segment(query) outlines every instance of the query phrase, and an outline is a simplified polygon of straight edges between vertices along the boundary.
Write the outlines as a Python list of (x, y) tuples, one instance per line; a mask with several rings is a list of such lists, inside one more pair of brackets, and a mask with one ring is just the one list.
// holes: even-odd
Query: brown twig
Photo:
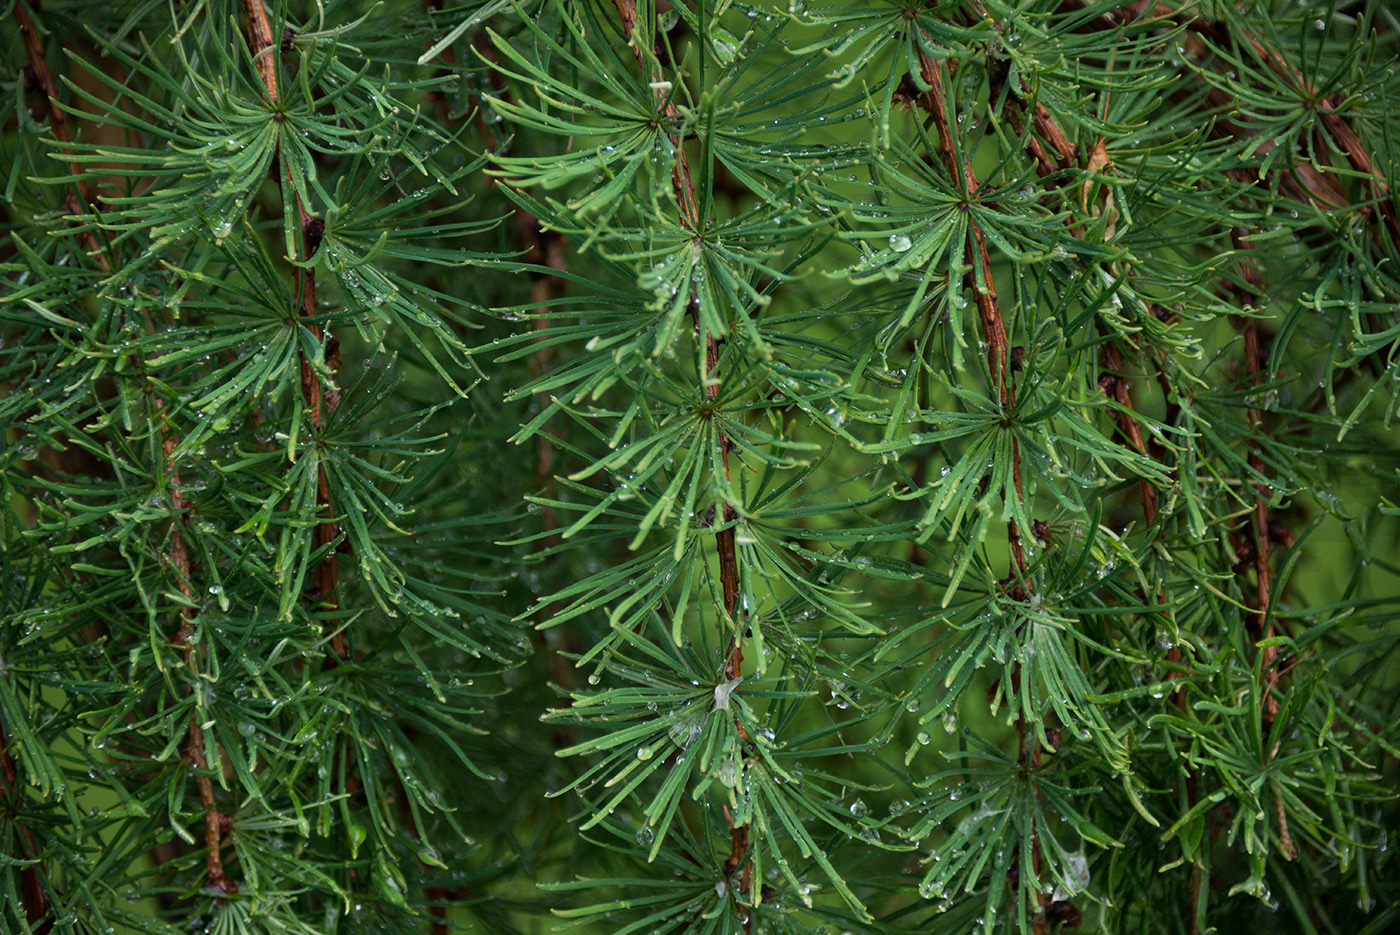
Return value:
[[(1380, 209), (1382, 217), (1394, 240), (1400, 241), (1400, 220), (1390, 199), (1390, 190), (1383, 173), (1375, 164), (1362, 142), (1339, 111), (1342, 102), (1335, 97), (1322, 97), (1319, 89), (1306, 80), (1300, 71), (1289, 63), (1277, 49), (1266, 47), (1248, 31), (1244, 29), (1242, 36), (1278, 77), (1297, 86), (1310, 101), (1324, 130), (1347, 158), (1354, 170), (1366, 178), (1373, 198)], [(1362, 208), (1364, 214), (1371, 215), (1370, 207)]]
[[(969, 216), (965, 258), (968, 269), (963, 284), (974, 292), (983, 339), (987, 345), (987, 364), (1000, 407), (1003, 428), (1012, 432), (1016, 390), (1011, 378), (1010, 351), (1007, 329), (994, 284), (990, 256), (981, 227)], [(920, 100), (934, 121), (945, 165), (951, 177), (960, 182), (965, 205), (978, 195), (980, 186), (969, 157), (958, 159), (952, 132), (953, 121), (946, 108), (945, 63), (930, 56), (920, 42), (916, 42), (923, 82), (930, 87)], [(1012, 569), (1007, 581), (1017, 581), (1010, 593), (1025, 599), (1033, 592), (1025, 549), (1015, 518), (1006, 523)], [(1041, 766), (1042, 753), (1039, 735), (1022, 718), (1017, 719), (1021, 765), (1033, 771)], [(1051, 902), (1049, 894), (1037, 890), (1031, 929), (1038, 934), (1048, 931), (1047, 910)], [(1013, 431), (1011, 439), (1012, 473), (1017, 498), (1024, 503), (1019, 442)], [(1038, 879), (1042, 857), (1039, 840), (1032, 841), (1032, 872)]]
[[(1032, 109), (1032, 126), (1049, 147), (1049, 152), (1033, 133), (1026, 136), (1027, 150), (1036, 163), (1037, 173), (1043, 177), (1078, 165), (1078, 150), (1046, 106), (1037, 100)], [(1014, 132), (1019, 136), (1024, 130), (1023, 114), (1030, 89), (1024, 77), (1020, 77), (1007, 101), (1011, 105), (1005, 113)], [(991, 101), (999, 100), (1010, 72), (1008, 61), (989, 57), (987, 64)], [(979, 9), (982, 16), (987, 16), (980, 3), (974, 3), (974, 9)]]
[[(983, 337), (987, 345), (987, 362), (1002, 415), (1004, 427), (1010, 428), (1012, 411), (1015, 405), (1015, 388), (1010, 376), (1009, 341), (992, 274), (991, 261), (984, 234), (977, 223), (969, 218), (965, 257), (968, 268), (963, 285), (973, 290)], [(946, 80), (943, 62), (933, 59), (920, 45), (919, 54), (921, 74), (929, 89), (922, 97), (922, 105), (933, 116), (945, 164), (951, 176), (961, 181), (964, 200), (969, 201), (977, 195), (980, 185), (969, 159), (957, 160), (953, 139), (952, 124), (944, 105)], [(1021, 585), (1029, 594), (1030, 586), (1024, 575), (1028, 566), (1018, 532), (1012, 520), (1008, 525), (1014, 564), (1013, 575), (1021, 578)], [(1012, 435), (1013, 477), (1018, 497), (1023, 498), (1019, 441)], [(975, 273), (976, 269), (981, 271), (981, 283)]]
[(255, 66), (272, 103), (276, 103), (278, 99), (276, 64), (272, 57), (276, 47), (268, 15), (261, 0), (242, 0), (242, 6), (248, 31), (249, 44), (255, 58)]
[[(1058, 164), (1049, 154), (1036, 136), (1032, 133), (1025, 135), (1026, 147), (1027, 151), (1035, 163), (1037, 173), (1043, 178), (1065, 168), (1069, 163), (1061, 159), (1062, 164)], [(989, 58), (988, 69), (990, 89), (990, 98), (994, 101), (999, 100), (1010, 72), (1009, 62)], [(1015, 93), (1007, 101), (1013, 105), (1006, 109), (1005, 116), (1012, 130), (1019, 138), (1025, 130), (1025, 123), (1022, 117), (1020, 95)], [(1059, 136), (1063, 136), (1063, 132), (1059, 130)]]
[[(681, 137), (670, 128), (681, 116), (680, 111), (663, 87), (657, 86), (652, 93), (659, 113), (663, 115), (668, 126), (667, 136), (677, 154), (676, 162), (672, 170), (673, 189), (678, 199), (681, 223), (691, 231), (699, 231), (699, 213), (687, 155)], [(618, 11), (624, 32), (630, 39), (637, 28), (637, 0), (612, 0)], [(653, 73), (642, 43), (633, 42), (633, 51), (646, 79), (651, 82)]]
[[(747, 621), (739, 620), (740, 578), (733, 523), (739, 517), (733, 506), (726, 502), (715, 535), (725, 616), (733, 629), (726, 652), (724, 676), (731, 680), (739, 677), (743, 661), (742, 638)], [(660, 82), (656, 80), (654, 95), (657, 110), (666, 122), (665, 132), (676, 152), (676, 161), (672, 170), (672, 185), (679, 208), (681, 225), (698, 236), (703, 231), (684, 142), (673, 127), (682, 115)], [(725, 336), (705, 332), (702, 338), (705, 348), (704, 381), (706, 397), (710, 404), (709, 417), (714, 420), (718, 414), (719, 368), (719, 347)], [(749, 843), (748, 826), (734, 826), (731, 821), (731, 849), (725, 864), (726, 875), (731, 875), (742, 866), (741, 890), (752, 898), (751, 863), (747, 862)], [(643, 42), (636, 35), (638, 20), (636, 0), (613, 0), (624, 32), (631, 39), (635, 56), (647, 79), (651, 80), (654, 73)], [(728, 478), (730, 442), (721, 428), (716, 424), (717, 440), (721, 447), (723, 470)], [(698, 297), (692, 293), (692, 315), (699, 327)], [(735, 724), (743, 741), (748, 739), (735, 714)]]
[[(42, 39), (28, 9), (27, 0), (16, 0), (14, 8), (27, 58), (34, 75), (34, 83), (43, 96), (53, 133), (67, 151), (74, 138), (66, 116), (57, 96), (57, 87), (48, 64)], [(81, 178), (76, 182), (81, 198), (81, 205), (76, 205), (73, 213), (83, 213), (94, 199), (87, 179)], [(81, 175), (81, 167), (75, 163), (69, 167), (75, 176)]]
[[(1098, 388), (1121, 407), (1114, 413), (1120, 430), (1133, 449), (1144, 456), (1151, 456), (1142, 437), (1124, 374), (1121, 355), (1116, 344), (1112, 341), (1105, 343), (1101, 356), (1102, 369)], [(1139, 478), (1139, 493), (1145, 520), (1150, 527), (1155, 522), (1158, 510), (1157, 490), (1144, 478)]]
[[(43, 96), (53, 133), (69, 154), (73, 136), (66, 114), (58, 100), (56, 83), (48, 64), (42, 39), (29, 12), (27, 0), (16, 0), (14, 8), (27, 58), (34, 77), (34, 84)], [(72, 163), (69, 168), (77, 180), (65, 199), (65, 206), (72, 216), (87, 214), (95, 198), (90, 184), (77, 163)], [(93, 228), (89, 227), (80, 233), (85, 247), (104, 269), (110, 272), (110, 263), (102, 252), (101, 245)]]
[[(47, 61), (43, 41), (29, 12), (27, 0), (16, 0), (14, 10), (19, 26), (22, 41), (30, 67), (34, 74), (34, 83), (43, 95), (52, 128), (56, 138), (62, 143), (70, 144), (73, 139), (67, 120), (67, 115), (57, 100), (57, 88)], [(84, 181), (78, 183), (84, 190), (84, 205), (90, 203), (91, 198)], [(79, 174), (79, 168), (75, 164), (72, 168), (75, 175)]]
[(31, 829), (19, 817), (17, 807), (9, 801), (15, 789), (18, 778), (14, 764), (6, 746), (7, 731), (0, 729), (0, 800), (5, 802), (4, 809), (12, 818), (19, 833), (17, 857), (23, 862), (20, 871), (20, 901), (27, 923), (34, 927), (37, 935), (47, 935), (53, 926), (48, 890), (44, 882), (45, 868), (38, 843)]
[[(345, 659), (348, 655), (343, 633), (338, 629), (338, 565), (333, 546), (341, 537), (323, 460), (324, 452), (318, 451), (317, 498), (319, 521), (316, 528), (316, 545), (324, 554), (316, 569), (316, 583), (307, 593), (315, 602), (325, 607), (327, 612), (322, 622), (323, 628), (332, 629), (331, 646), (336, 658)], [(275, 55), (281, 43), (276, 40), (262, 0), (242, 0), (245, 21), (255, 64), (276, 119), (281, 121)], [(294, 287), (300, 298), (299, 316), (303, 325), (323, 349), (323, 362), (333, 372), (339, 369), (339, 343), (316, 323), (317, 297), (314, 267), (298, 267), (293, 272)], [(314, 434), (319, 435), (340, 401), (338, 391), (322, 385), (311, 358), (298, 347), (302, 393)], [(282, 156), (280, 169), (293, 193), (298, 227), (301, 233), (301, 259), (309, 260), (319, 247), (324, 231), (324, 221), (311, 215), (294, 185), (291, 164)]]
[[(170, 460), (177, 441), (167, 426), (163, 428), (162, 450), (168, 474), (167, 493), (171, 501), (173, 519), (170, 531), (170, 549), (162, 558), (174, 574), (176, 586), (187, 602), (181, 610), (181, 625), (172, 642), (184, 652), (184, 660), (197, 691), (200, 677), (199, 654), (190, 641), (190, 629), (197, 611), (191, 584), (193, 567), (178, 519), (190, 509), (182, 491), (180, 477)], [(222, 862), (222, 837), (231, 820), (217, 809), (203, 736), (195, 710), (191, 712), (186, 753), (195, 771), (195, 782), (204, 812), (206, 856), (206, 888), (221, 895), (237, 893), (237, 883), (228, 877)], [(25, 0), (17, 0), (15, 11), (35, 84), (45, 98), (51, 129), (67, 151), (74, 138), (66, 114), (57, 99), (57, 90), (36, 25), (30, 15)], [(41, 862), (22, 870), (23, 902), (30, 922), (47, 917), (49, 897), (39, 881), (43, 871)], [(81, 167), (75, 163), (70, 167), (77, 180), (65, 203), (73, 216), (87, 214), (95, 199), (90, 183), (82, 174)], [(81, 232), (84, 245), (102, 269), (110, 271), (112, 263), (102, 250), (93, 227)], [(0, 746), (0, 764), (10, 787), (14, 778), (13, 764)], [(22, 847), (39, 856), (32, 833), (24, 826)], [(156, 414), (163, 412), (165, 403), (155, 396)], [(134, 358), (138, 372), (145, 370), (139, 358)], [(48, 931), (51, 920), (38, 930)], [(0, 789), (0, 794), (8, 795), (7, 789)]]
[[(163, 559), (173, 572), (176, 586), (186, 602), (181, 609), (181, 625), (172, 642), (183, 653), (186, 666), (190, 672), (193, 692), (200, 692), (200, 652), (191, 640), (198, 605), (192, 589), (193, 566), (180, 524), (180, 518), (189, 512), (189, 505), (184, 496), (178, 471), (173, 466), (172, 455), (177, 442), (174, 435), (166, 429), (161, 444), (167, 472), (167, 493), (171, 501), (172, 522), (170, 532), (170, 549)], [(206, 888), (215, 893), (228, 895), (239, 892), (237, 883), (228, 877), (222, 862), (222, 834), (232, 821), (217, 808), (209, 770), (207, 754), (196, 703), (190, 714), (186, 752), (191, 765), (204, 814), (206, 855), (205, 860)], [(165, 408), (157, 401), (157, 414)]]
[[(566, 269), (564, 239), (558, 232), (544, 229), (534, 217), (517, 207), (516, 214), (523, 242), (528, 245), (527, 261), (563, 273)], [(567, 657), (570, 650), (565, 629), (552, 626), (539, 632), (548, 655), (550, 670), (557, 685), (566, 692), (573, 686), (573, 668)], [(554, 473), (554, 437), (545, 431), (537, 434), (535, 475), (536, 483), (549, 499), (554, 499), (557, 486)], [(531, 286), (531, 302), (533, 309), (544, 310), (552, 296), (562, 290), (564, 281), (559, 275), (535, 273)], [(548, 322), (544, 315), (536, 315), (532, 320), (537, 348), (531, 359), (532, 369), (538, 377), (552, 370), (551, 349), (542, 333)], [(557, 511), (548, 502), (540, 512), (541, 527), (548, 534), (541, 544), (541, 549), (553, 549), (562, 542)], [(572, 732), (568, 725), (562, 724), (556, 728), (556, 741), (562, 747), (572, 743)], [(544, 623), (559, 610), (556, 605), (542, 606), (538, 614), (539, 623)], [(538, 404), (543, 408), (550, 404), (549, 393), (543, 392), (537, 395)]]
[[(1281, 524), (1271, 516), (1269, 485), (1257, 480), (1252, 486), (1253, 492), (1249, 541), (1237, 546), (1254, 565), (1254, 610), (1251, 629), (1258, 641), (1266, 641), (1274, 636), (1273, 621), (1269, 611), (1272, 595), (1273, 577), (1270, 559), (1270, 542)], [(1276, 646), (1268, 645), (1261, 648), (1258, 662), (1264, 693), (1261, 703), (1262, 734), (1266, 737), (1280, 710), (1278, 697), (1283, 666)], [(1265, 376), (1261, 365), (1269, 351), (1262, 345), (1259, 319), (1250, 316), (1233, 319), (1244, 337), (1244, 369), (1250, 389), (1257, 387)], [(1265, 430), (1262, 410), (1252, 398), (1246, 413), (1253, 434), (1248, 443), (1248, 465), (1257, 475), (1266, 476), (1259, 437)], [(1245, 259), (1240, 261), (1241, 283), (1230, 282), (1225, 285), (1244, 304), (1264, 291), (1254, 265)], [(1275, 796), (1275, 807), (1281, 854), (1292, 860), (1296, 854), (1282, 800)], [(1232, 231), (1233, 247), (1246, 255), (1253, 247), (1240, 231)], [(1262, 753), (1267, 763), (1277, 755), (1278, 743)]]
[[(1255, 608), (1251, 627), (1257, 639), (1264, 640), (1273, 636), (1272, 622), (1268, 612), (1272, 589), (1272, 574), (1270, 562), (1270, 529), (1274, 524), (1269, 507), (1270, 491), (1265, 483), (1257, 480), (1253, 486), (1250, 541), (1246, 544), (1247, 558), (1252, 559), (1255, 575)], [(1262, 362), (1268, 351), (1262, 346), (1259, 320), (1252, 316), (1240, 316), (1232, 319), (1244, 338), (1244, 369), (1250, 388), (1257, 386), (1263, 377)], [(1277, 648), (1269, 645), (1262, 650), (1260, 662), (1267, 683), (1263, 709), (1266, 730), (1278, 714), (1279, 707), (1275, 692), (1278, 683)], [(1243, 304), (1249, 304), (1264, 291), (1253, 263), (1244, 258), (1239, 264), (1241, 282), (1227, 282), (1224, 288)], [(1250, 399), (1246, 416), (1254, 436), (1249, 441), (1248, 464), (1261, 477), (1267, 475), (1258, 436), (1264, 432), (1263, 414), (1256, 400)], [(1252, 243), (1237, 230), (1231, 234), (1234, 248), (1241, 253), (1249, 253)]]

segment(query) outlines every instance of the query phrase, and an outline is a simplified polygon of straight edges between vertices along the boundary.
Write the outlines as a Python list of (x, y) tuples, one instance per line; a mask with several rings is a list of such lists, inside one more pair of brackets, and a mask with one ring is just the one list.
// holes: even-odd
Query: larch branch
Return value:
[[(337, 659), (349, 657), (343, 633), (337, 628), (338, 600), (338, 563), (333, 547), (343, 534), (336, 519), (328, 478), (324, 465), (325, 452), (317, 439), (317, 499), (319, 520), (315, 534), (316, 549), (325, 552), (316, 569), (315, 586), (307, 592), (314, 602), (325, 607), (328, 613), (321, 623), (327, 629), (334, 629), (330, 644)], [(262, 0), (243, 0), (244, 17), (254, 60), (276, 120), (280, 120), (278, 79), (274, 57), (280, 45), (274, 38), (270, 22)], [(315, 268), (297, 266), (293, 272), (294, 287), (300, 299), (299, 314), (303, 325), (323, 349), (323, 363), (333, 372), (339, 369), (339, 341), (327, 335), (315, 320), (318, 312)], [(298, 349), (302, 393), (314, 434), (319, 436), (339, 402), (338, 393), (330, 388), (324, 388), (313, 362), (299, 345)], [(284, 154), (280, 154), (281, 170), (294, 200), (294, 206), (284, 205), (284, 210), (294, 209), (301, 238), (301, 260), (309, 260), (317, 252), (324, 232), (324, 222), (311, 214), (294, 185), (291, 165)]]

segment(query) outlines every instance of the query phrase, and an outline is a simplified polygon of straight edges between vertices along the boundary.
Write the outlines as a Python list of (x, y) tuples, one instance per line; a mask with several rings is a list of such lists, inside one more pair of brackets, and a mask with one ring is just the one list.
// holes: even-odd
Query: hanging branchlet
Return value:
[[(331, 649), (338, 660), (349, 658), (344, 636), (339, 626), (338, 563), (335, 551), (341, 537), (324, 462), (326, 454), (318, 439), (340, 402), (339, 391), (323, 384), (323, 378), (317, 371), (318, 363), (334, 375), (341, 367), (338, 341), (320, 326), (315, 271), (311, 263), (325, 233), (325, 223), (304, 204), (290, 167), (282, 154), (283, 191), (292, 193), (292, 203), (282, 205), (285, 213), (295, 212), (296, 229), (300, 232), (301, 252), (293, 271), (294, 293), (299, 300), (298, 313), (313, 342), (320, 348), (319, 361), (313, 360), (305, 348), (298, 346), (302, 393), (313, 434), (318, 438), (316, 492), (321, 521), (317, 524), (315, 542), (323, 556), (316, 567), (315, 584), (311, 586), (312, 601), (327, 609), (321, 625), (331, 633)], [(274, 40), (272, 27), (262, 0), (241, 0), (253, 63), (262, 82), (274, 120), (281, 121), (276, 53), (286, 43)]]
[[(657, 114), (666, 122), (666, 135), (676, 154), (672, 174), (672, 186), (678, 206), (680, 225), (697, 238), (703, 234), (703, 224), (684, 140), (678, 130), (683, 118), (671, 92), (673, 87), (654, 66), (653, 38), (640, 34), (636, 0), (613, 0), (624, 33), (632, 38), (633, 53), (654, 95)], [(735, 542), (735, 527), (738, 515), (732, 504), (726, 501), (714, 537), (719, 566), (723, 618), (729, 630), (723, 672), (725, 681), (736, 684), (741, 678), (744, 632), (749, 623), (740, 612), (740, 574)], [(719, 352), (726, 335), (701, 326), (697, 285), (692, 287), (692, 318), (704, 347), (704, 368), (702, 377), (705, 395), (711, 406), (717, 408), (721, 383)], [(730, 852), (724, 863), (725, 877), (731, 877), (742, 867), (739, 889), (751, 902), (753, 898), (752, 864), (748, 861), (750, 844), (748, 824), (734, 821), (725, 809), (730, 831)], [(730, 480), (730, 454), (732, 447), (723, 427), (716, 425), (715, 431), (726, 486)], [(748, 737), (736, 714), (733, 720), (739, 739), (747, 745)], [(713, 409), (708, 418), (717, 422)]]
[[(1013, 428), (1016, 395), (1012, 372), (1018, 370), (1024, 354), (1013, 354), (1005, 321), (997, 295), (986, 237), (977, 221), (969, 217), (963, 288), (972, 293), (977, 307), (988, 368), (1001, 415), (1000, 424), (1010, 433), (1010, 470), (1016, 496), (1024, 510), (1026, 497), (1023, 487), (1020, 442)], [(950, 176), (956, 180), (965, 203), (977, 198), (981, 187), (970, 157), (954, 139), (953, 127), (960, 122), (956, 111), (949, 113), (945, 62), (932, 58), (924, 45), (933, 41), (925, 32), (917, 41), (922, 82), (929, 88), (920, 101), (932, 116)], [(1002, 585), (1013, 600), (1025, 603), (1036, 591), (1028, 574), (1029, 564), (1019, 524), (1014, 517), (1006, 522), (1011, 569)], [(1032, 771), (1041, 769), (1042, 751), (1039, 736), (1022, 717), (1017, 719), (1020, 749), (1018, 760)], [(1043, 892), (1036, 892), (1032, 932), (1046, 932), (1045, 912), (1050, 901)], [(1034, 830), (1030, 844), (1030, 866), (1037, 879), (1041, 874), (1041, 845)], [(1022, 904), (1020, 885), (1012, 885), (1012, 913), (1016, 915)], [(1012, 685), (1020, 681), (1019, 667), (1013, 666), (1008, 676)]]
[[(206, 749), (205, 733), (199, 715), (201, 707), (198, 696), (204, 685), (201, 675), (200, 646), (193, 631), (201, 602), (195, 595), (192, 585), (196, 573), (181, 525), (190, 512), (190, 505), (185, 499), (180, 475), (173, 462), (176, 440), (167, 426), (163, 426), (161, 446), (168, 483), (166, 494), (170, 500), (172, 519), (169, 532), (170, 546), (166, 561), (182, 600), (179, 615), (179, 628), (172, 640), (189, 673), (191, 690), (197, 697), (190, 711), (186, 750), (204, 813), (205, 881), (210, 892), (222, 895), (236, 894), (239, 886), (226, 874), (222, 856), (223, 836), (230, 819), (217, 807)], [(154, 422), (159, 420), (163, 406), (156, 406)]]
[[(55, 138), (60, 145), (72, 144), (73, 138), (66, 112), (60, 103), (59, 90), (48, 63), (43, 40), (30, 13), (28, 0), (15, 0), (14, 12), (27, 59), (27, 71), (32, 77), (31, 86), (44, 99), (46, 113)], [(83, 215), (88, 213), (95, 200), (90, 182), (84, 178), (78, 165), (72, 164), (73, 174), (78, 177), (65, 199), (65, 205), (71, 215)], [(103, 260), (100, 245), (94, 231), (89, 228), (84, 230), (82, 238), (91, 255)]]

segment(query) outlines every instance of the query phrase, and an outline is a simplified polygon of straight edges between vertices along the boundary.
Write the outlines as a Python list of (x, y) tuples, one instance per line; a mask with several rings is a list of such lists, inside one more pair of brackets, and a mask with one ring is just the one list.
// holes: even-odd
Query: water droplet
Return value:
[(729, 680), (715, 687), (714, 692), (714, 710), (728, 710), (730, 703), (730, 697), (732, 693), (742, 681), (742, 677)]
[(729, 788), (734, 788), (738, 786), (742, 772), (742, 763), (737, 753), (732, 753), (718, 766), (717, 777), (722, 784)]

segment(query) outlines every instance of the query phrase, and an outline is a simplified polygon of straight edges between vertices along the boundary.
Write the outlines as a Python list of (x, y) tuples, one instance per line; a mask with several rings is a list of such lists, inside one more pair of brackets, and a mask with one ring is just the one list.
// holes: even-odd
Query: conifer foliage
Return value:
[(1123, 3), (1118, 0), (508, 0), (155, 4), (12, 0), (7, 14), (0, 333), (0, 930), (28, 935), (433, 932), (755, 933), (1394, 931), (1400, 876), (1390, 846), (1400, 745), (1398, 489), (1400, 21), (1380, 2)]

